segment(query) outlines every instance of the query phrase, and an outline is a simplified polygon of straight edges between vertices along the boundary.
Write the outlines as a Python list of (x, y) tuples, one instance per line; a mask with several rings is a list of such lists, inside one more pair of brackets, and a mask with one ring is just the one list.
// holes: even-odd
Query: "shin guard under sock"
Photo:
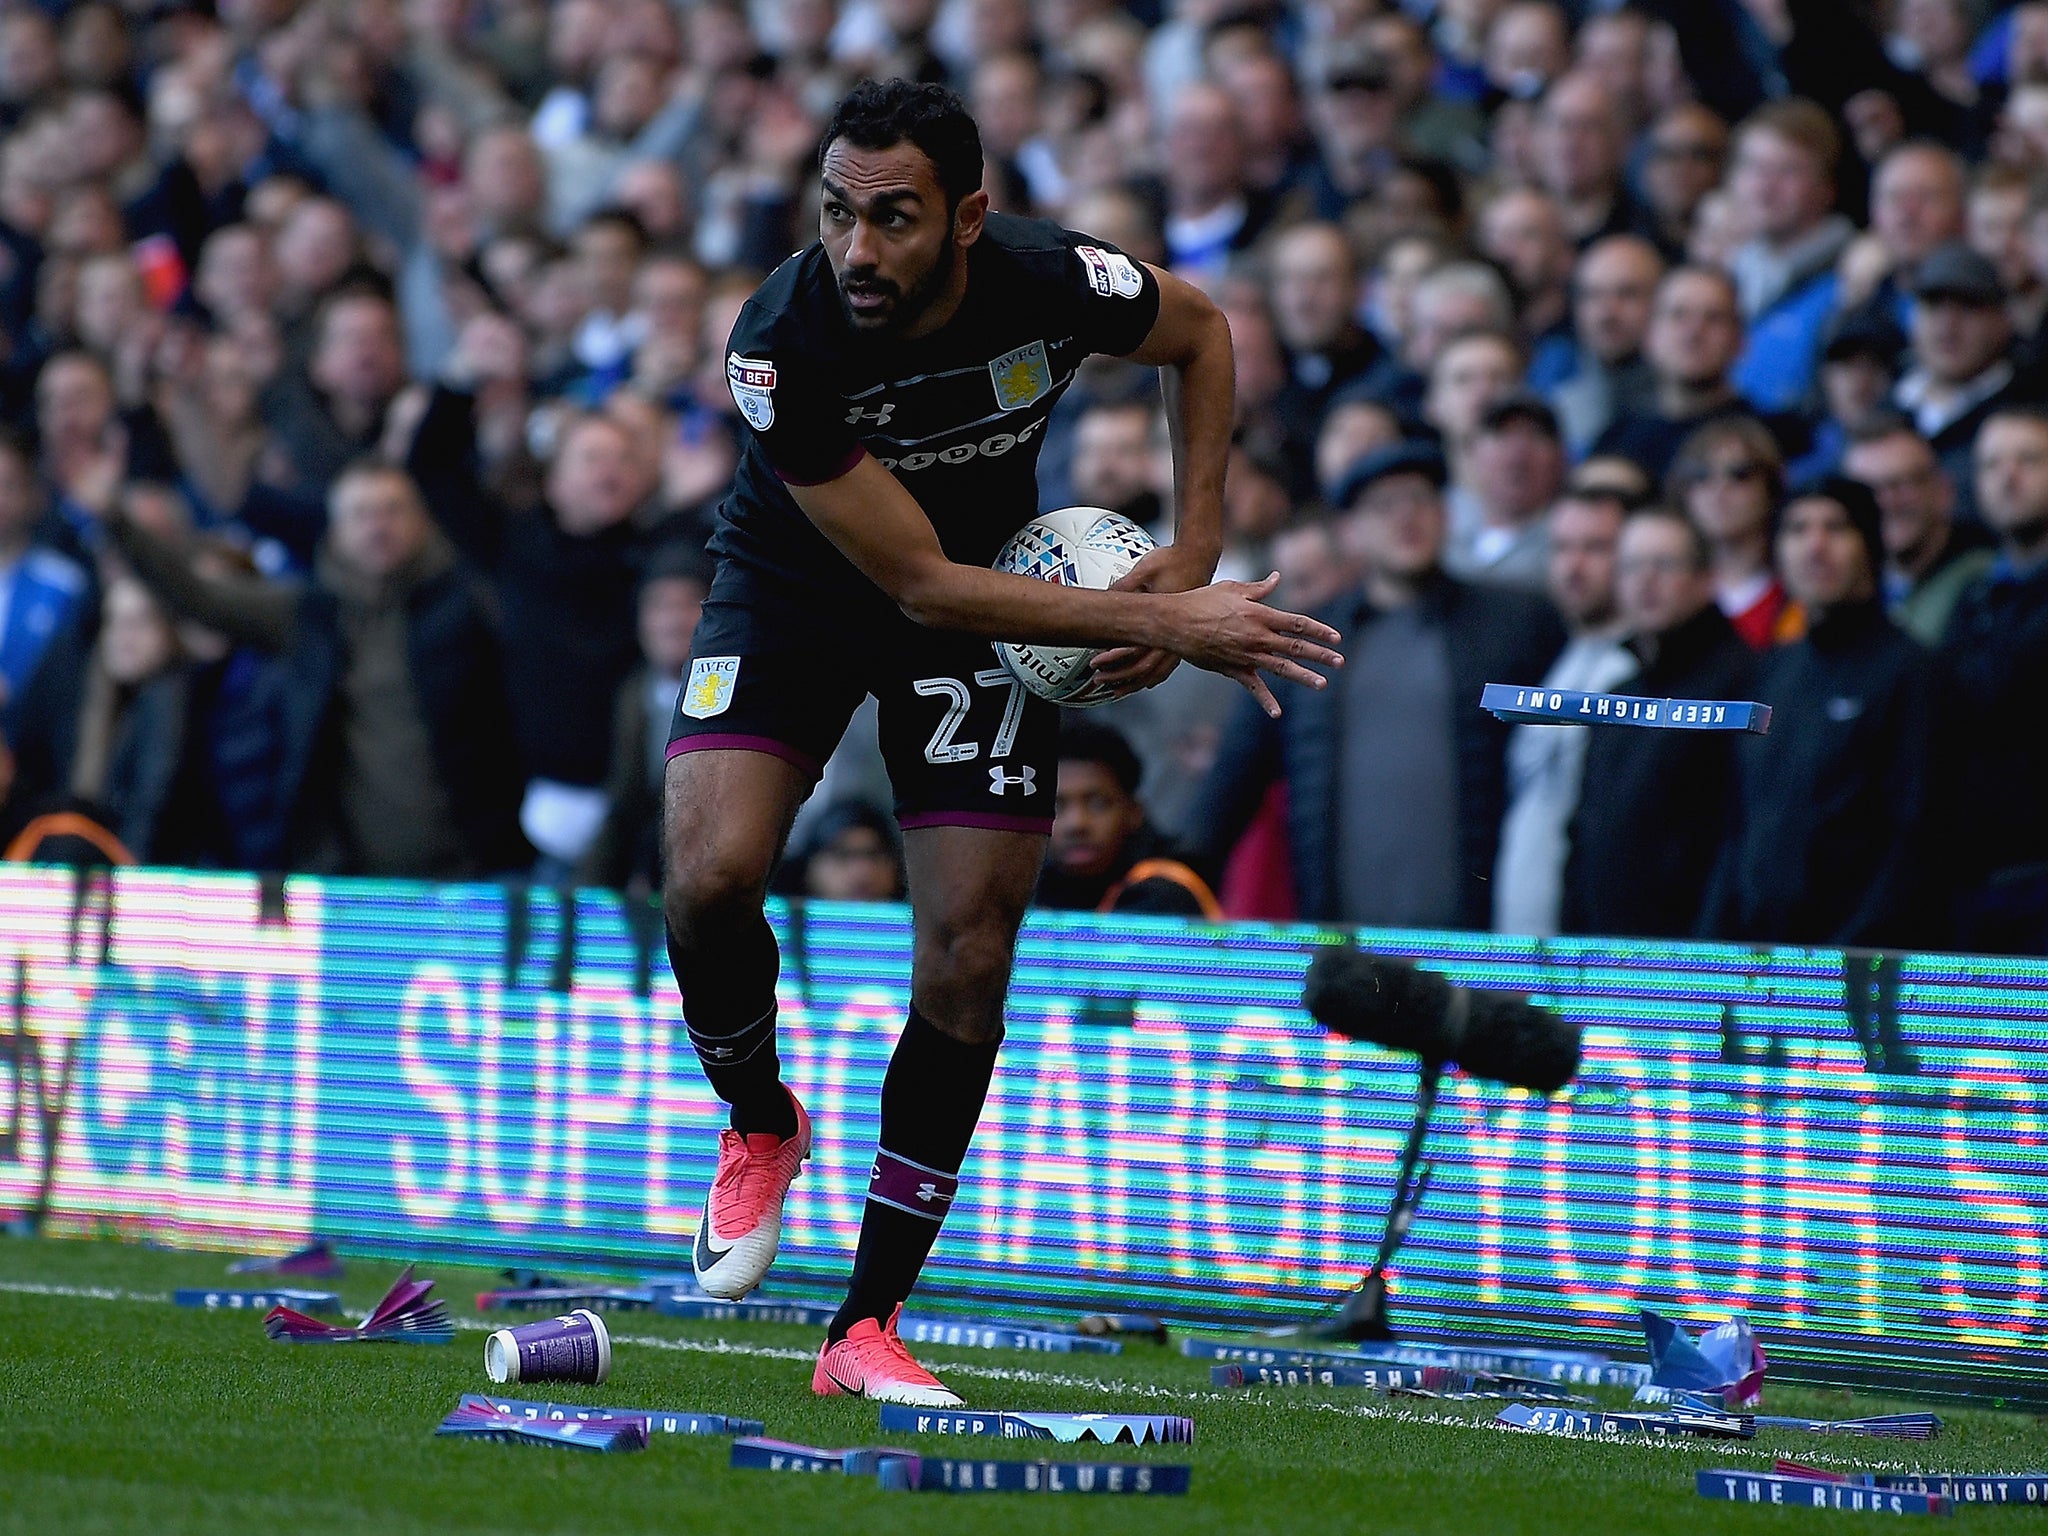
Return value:
[(959, 1168), (964, 1160), (990, 1084), (1000, 1041), (970, 1045), (943, 1034), (913, 1008), (890, 1064), (882, 1090), (880, 1135), (847, 1299), (827, 1333), (834, 1342), (862, 1317), (885, 1321), (912, 1290), (957, 1191)]
[(771, 1134), (784, 1138), (796, 1134), (795, 1110), (781, 1082), (775, 1039), (776, 1018), (775, 989), (780, 957), (765, 916), (757, 910), (709, 943), (700, 941), (686, 949), (670, 929), (668, 943), (671, 962), (682, 996), (689, 1037), (714, 1091), (731, 1107), (731, 1127), (742, 1134)]

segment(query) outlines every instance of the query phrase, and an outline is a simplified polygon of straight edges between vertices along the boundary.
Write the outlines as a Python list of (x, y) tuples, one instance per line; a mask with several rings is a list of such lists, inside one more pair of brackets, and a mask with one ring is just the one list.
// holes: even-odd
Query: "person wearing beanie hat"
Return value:
[(1773, 532), (1777, 563), (1788, 591), (1809, 616), (1806, 636), (1764, 656), (1755, 696), (1773, 709), (1770, 733), (1740, 742), (1732, 816), (1705, 905), (1705, 936), (1834, 946), (1923, 947), (1938, 944), (1947, 903), (1936, 866), (1931, 787), (1935, 735), (1936, 665), (1931, 655), (1891, 623), (1880, 600), (1884, 554), (1876, 496), (1860, 483), (1832, 475), (1792, 495), (1780, 512)]
[[(1803, 501), (1818, 499), (1833, 503), (1848, 520), (1851, 530), (1862, 543), (1875, 582), (1884, 568), (1885, 554), (1881, 530), (1881, 515), (1874, 492), (1864, 483), (1842, 475), (1828, 474), (1802, 485), (1774, 514), (1772, 525), (1773, 547), (1782, 545), (1791, 509)], [(1781, 548), (1779, 558), (1782, 566), (1783, 553)]]

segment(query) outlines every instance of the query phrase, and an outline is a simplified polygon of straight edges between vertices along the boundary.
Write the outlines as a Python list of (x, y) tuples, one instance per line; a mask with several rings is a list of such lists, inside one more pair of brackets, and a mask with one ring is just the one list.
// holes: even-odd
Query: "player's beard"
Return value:
[[(841, 272), (837, 284), (843, 308), (855, 330), (868, 335), (899, 335), (913, 324), (939, 297), (951, 280), (960, 249), (948, 238), (928, 271), (906, 291), (898, 291), (895, 284), (869, 273)], [(846, 290), (850, 284), (891, 295), (895, 301), (882, 316), (873, 320), (864, 319), (849, 303)]]

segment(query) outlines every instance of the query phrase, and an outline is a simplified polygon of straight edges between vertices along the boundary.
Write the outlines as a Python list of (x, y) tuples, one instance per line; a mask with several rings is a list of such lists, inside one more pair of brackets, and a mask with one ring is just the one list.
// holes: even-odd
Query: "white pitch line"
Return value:
[[(1188, 1404), (1256, 1405), (1291, 1412), (1312, 1412), (1407, 1425), (1492, 1431), (1499, 1427), (1489, 1420), (1437, 1416), (1389, 1406), (1305, 1400), (1291, 1396), (1190, 1391), (1155, 1385), (985, 1365), (952, 1359), (941, 1366), (947, 1373), (987, 1380), (1094, 1391), (1119, 1397), (1137, 1397)], [(613, 1333), (611, 1343), (667, 1351), (810, 1363), (817, 1357), (813, 1351), (774, 1346), (734, 1343), (725, 1339), (708, 1340)], [(169, 1294), (0, 1280), (0, 1293), (161, 1304), (170, 1300)], [(1867, 1471), (1920, 1471), (1904, 1462), (1845, 1456), (1825, 1451), (1802, 1451), (1797, 1459), (1807, 1463), (1844, 1466)], [(1599, 1441), (1604, 1444), (1670, 1451), (1702, 1450), (1700, 1441), (1647, 1438)], [(1712, 1445), (1719, 1455), (1775, 1459), (1781, 1451), (1719, 1440)], [(490, 1332), (503, 1325), (455, 1316), (452, 1324), (460, 1331)]]
[(0, 1281), (0, 1293), (10, 1293), (80, 1299), (153, 1303), (165, 1303), (171, 1299), (167, 1292), (140, 1292), (97, 1287), (78, 1287), (14, 1281)]

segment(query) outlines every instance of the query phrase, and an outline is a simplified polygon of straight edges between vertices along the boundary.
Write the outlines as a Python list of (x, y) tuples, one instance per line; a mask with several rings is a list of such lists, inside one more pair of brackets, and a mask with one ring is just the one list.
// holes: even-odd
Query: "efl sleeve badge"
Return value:
[(777, 381), (776, 368), (771, 361), (744, 358), (735, 353), (728, 356), (727, 371), (730, 391), (743, 417), (756, 431), (765, 432), (774, 424), (773, 392)]

